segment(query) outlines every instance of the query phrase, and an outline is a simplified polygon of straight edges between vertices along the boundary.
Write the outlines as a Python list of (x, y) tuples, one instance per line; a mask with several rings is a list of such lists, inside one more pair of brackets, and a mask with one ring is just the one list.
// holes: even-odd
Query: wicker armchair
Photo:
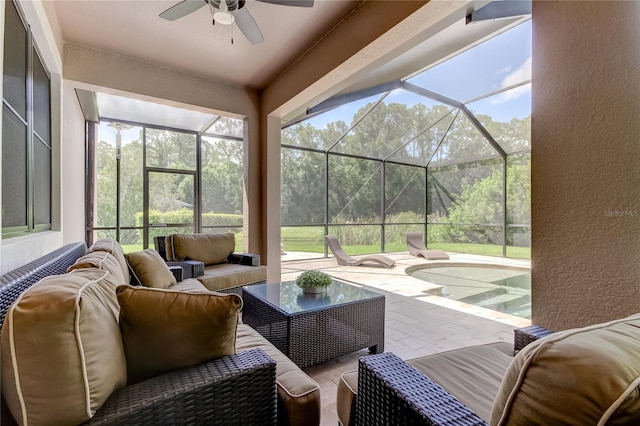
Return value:
[[(157, 376), (115, 391), (87, 424), (94, 425), (263, 425), (277, 424), (276, 375), (276, 362), (260, 349), (254, 349), (234, 355), (227, 356), (191, 367)], [(44, 277), (61, 274), (88, 250), (83, 242), (70, 244), (4, 275), (0, 276), (0, 326), (9, 308), (21, 294)], [(3, 401), (2, 425), (16, 425)]]
[[(487, 423), (459, 401), (437, 383), (408, 364), (392, 353), (386, 353), (362, 357), (359, 362), (358, 375), (358, 395), (356, 400), (354, 422), (358, 426), (385, 425), (454, 425), (458, 426), (475, 425), (485, 425)], [(552, 332), (537, 325), (516, 330), (514, 337), (514, 354), (528, 344)]]

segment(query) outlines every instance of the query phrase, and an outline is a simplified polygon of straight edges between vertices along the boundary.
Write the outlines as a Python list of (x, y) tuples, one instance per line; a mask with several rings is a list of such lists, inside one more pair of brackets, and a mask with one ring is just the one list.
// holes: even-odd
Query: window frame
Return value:
[[(52, 115), (53, 111), (52, 98), (52, 75), (35, 40), (30, 26), (19, 4), (14, 1), (5, 2), (5, 20), (8, 13), (12, 13), (7, 9), (12, 5), (21, 22), (25, 32), (25, 50), (26, 70), (25, 103), (26, 113), (24, 119), (20, 115), (6, 98), (3, 89), (2, 105), (8, 109), (12, 114), (26, 126), (25, 154), (25, 164), (22, 170), (25, 174), (25, 186), (24, 190), (26, 194), (25, 219), (26, 224), (14, 226), (5, 226), (5, 217), (3, 208), (2, 221), (2, 239), (24, 236), (34, 233), (52, 230), (53, 172), (53, 148)], [(46, 78), (48, 97), (47, 103), (48, 109), (44, 115), (36, 114), (37, 103), (35, 97), (35, 73), (36, 61), (38, 61)], [(43, 157), (48, 162), (49, 168), (45, 178), (37, 173), (36, 166), (37, 160), (42, 158), (37, 156), (37, 150), (38, 144), (42, 144), (49, 153)], [(36, 210), (39, 205), (36, 199), (37, 188), (44, 188), (48, 195), (48, 202), (45, 202), (48, 212)], [(37, 115), (47, 120), (46, 127), (48, 134), (41, 134), (37, 130), (36, 122)], [(4, 43), (8, 42), (11, 38), (6, 25), (4, 25)], [(3, 176), (2, 181), (3, 193), (10, 183)], [(48, 217), (48, 222), (38, 223), (37, 217)], [(2, 149), (6, 146), (3, 140)], [(3, 71), (3, 86), (5, 76)], [(5, 130), (3, 125), (3, 139)]]

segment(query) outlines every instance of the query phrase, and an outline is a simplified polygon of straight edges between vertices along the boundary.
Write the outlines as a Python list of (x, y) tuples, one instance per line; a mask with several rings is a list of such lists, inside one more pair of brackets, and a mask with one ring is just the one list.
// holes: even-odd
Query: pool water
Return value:
[(443, 286), (442, 296), (462, 302), (529, 319), (531, 315), (531, 274), (529, 269), (525, 268), (505, 267), (493, 265), (471, 266), (459, 266), (447, 265), (445, 266), (426, 266), (409, 273), (412, 277)]

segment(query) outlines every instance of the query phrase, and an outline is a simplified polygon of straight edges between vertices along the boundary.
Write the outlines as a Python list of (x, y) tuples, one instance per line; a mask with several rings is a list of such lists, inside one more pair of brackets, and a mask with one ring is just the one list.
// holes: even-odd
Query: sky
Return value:
[[(466, 102), (487, 94), (527, 81), (531, 80), (531, 20), (522, 24), (482, 43), (406, 81), (462, 102)], [(467, 105), (471, 110), (481, 114), (491, 115), (495, 121), (507, 122), (514, 118), (523, 118), (530, 115), (531, 109), (530, 83), (520, 87)], [(327, 112), (306, 121), (321, 129), (329, 122), (340, 120), (350, 123), (354, 113), (365, 104), (380, 98), (375, 96)], [(403, 91), (391, 92), (384, 102), (397, 102), (412, 105), (418, 102), (431, 106), (434, 102)]]

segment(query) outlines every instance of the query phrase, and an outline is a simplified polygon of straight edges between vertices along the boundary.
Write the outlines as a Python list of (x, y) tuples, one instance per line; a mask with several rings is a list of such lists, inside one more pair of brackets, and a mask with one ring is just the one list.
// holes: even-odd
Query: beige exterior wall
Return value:
[(533, 15), (532, 199), (532, 285), (533, 323), (555, 329), (562, 329), (604, 321), (638, 312), (640, 304), (640, 104), (640, 2), (593, 2), (571, 1), (553, 2), (534, 2)]

